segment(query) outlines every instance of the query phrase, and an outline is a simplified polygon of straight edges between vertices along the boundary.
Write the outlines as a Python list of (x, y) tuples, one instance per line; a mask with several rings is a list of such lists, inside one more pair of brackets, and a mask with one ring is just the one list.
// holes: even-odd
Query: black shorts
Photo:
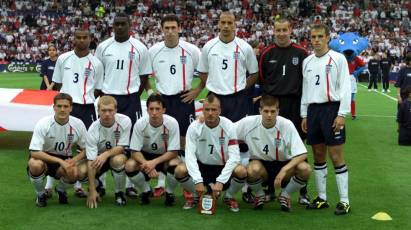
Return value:
[[(267, 172), (268, 177), (266, 181), (263, 182), (263, 186), (273, 185), (274, 181), (274, 180), (280, 171), (285, 165), (289, 163), (289, 161), (269, 161), (259, 160), (262, 164)], [(289, 182), (287, 181), (283, 181), (282, 184), (286, 184)]]
[(399, 128), (398, 144), (401, 145), (411, 145), (411, 129), (402, 127)]
[(112, 169), (110, 165), (110, 158), (106, 160), (106, 161), (101, 168), (100, 171), (96, 172), (95, 178), (97, 179), (100, 178), (101, 174), (102, 175), (109, 170)]
[(95, 120), (97, 120), (94, 104), (81, 104), (73, 103), (73, 109), (71, 113), (71, 115), (81, 120), (83, 120), (82, 121), (86, 127), (87, 130)]
[(137, 92), (129, 95), (117, 95), (105, 94), (115, 98), (117, 102), (117, 112), (123, 114), (127, 116), (131, 119), (132, 124), (132, 128), (133, 127), (139, 117), (140, 118), (142, 115), (142, 110), (141, 106), (140, 97), (138, 93)]
[(238, 121), (246, 116), (247, 116), (249, 108), (249, 99), (246, 90), (242, 90), (238, 92), (233, 94), (225, 95), (221, 95), (214, 93), (210, 91), (209, 93), (216, 95), (218, 99), (219, 98), (221, 106), (221, 116), (223, 116), (229, 119), (233, 122), (234, 122)]
[(338, 116), (338, 112), (340, 104), (339, 102), (328, 102), (330, 103), (312, 104), (308, 105), (307, 118), (307, 144), (312, 145), (325, 143), (325, 144), (330, 146), (343, 144), (345, 143), (346, 127), (338, 132), (334, 132), (332, 126), (336, 117)]
[[(50, 176), (58, 180), (61, 178), (56, 176), (58, 168), (59, 170), (60, 164), (56, 163), (51, 163), (42, 161), (46, 164), (46, 175), (49, 176)], [(60, 159), (64, 160), (72, 158), (72, 156), (65, 156), (54, 154), (47, 153), (47, 154)], [(27, 172), (30, 177), (29, 169), (28, 165), (27, 167)], [(29, 156), (29, 160), (31, 157), (32, 156)]]
[[(201, 175), (203, 179), (203, 182), (204, 186), (208, 186), (211, 183), (216, 183), (216, 180), (217, 178), (221, 173), (224, 167), (224, 165), (207, 165), (197, 161)], [(223, 191), (225, 191), (230, 185), (230, 179), (228, 182), (223, 185)]]
[(163, 98), (165, 103), (166, 111), (165, 113), (176, 119), (178, 121), (180, 133), (180, 136), (185, 136), (188, 128), (191, 122), (195, 120), (195, 109), (194, 102), (190, 103), (186, 103), (182, 102), (181, 97), (182, 94), (177, 94), (175, 95), (162, 95)]

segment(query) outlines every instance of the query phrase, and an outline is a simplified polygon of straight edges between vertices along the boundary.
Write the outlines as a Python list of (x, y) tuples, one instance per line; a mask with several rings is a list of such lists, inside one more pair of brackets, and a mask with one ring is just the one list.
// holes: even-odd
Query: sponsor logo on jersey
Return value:
[(331, 64), (327, 64), (325, 67), (326, 74), (329, 74), (331, 70), (332, 66)]
[(159, 63), (165, 63), (165, 60), (160, 60)]
[(257, 137), (252, 137), (252, 140), (261, 140)]
[(199, 142), (205, 142), (207, 140), (205, 139), (199, 139)]
[(143, 137), (149, 139), (151, 137), (149, 136), (145, 136)]
[(64, 70), (68, 70), (72, 68), (69, 67), (64, 67)]
[(277, 63), (277, 60), (271, 60), (268, 62), (272, 64)]
[(241, 53), (237, 52), (234, 52), (233, 56), (234, 60), (238, 60), (239, 58), (239, 54)]
[(53, 66), (49, 66), (48, 69), (50, 70), (54, 70), (55, 67)]
[(106, 54), (103, 56), (113, 56), (113, 54)]
[(292, 60), (292, 64), (296, 66), (297, 65), (299, 64), (299, 58), (297, 57), (293, 57)]
[(180, 56), (180, 60), (182, 64), (186, 64), (187, 58), (187, 56)]
[(212, 56), (217, 56), (219, 55), (214, 53), (212, 54), (210, 55)]

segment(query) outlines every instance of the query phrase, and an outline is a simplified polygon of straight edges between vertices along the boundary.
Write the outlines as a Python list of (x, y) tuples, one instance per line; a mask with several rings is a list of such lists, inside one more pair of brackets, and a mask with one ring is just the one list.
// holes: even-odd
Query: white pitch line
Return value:
[(396, 118), (396, 116), (384, 115), (359, 115), (361, 114), (357, 115), (357, 117), (368, 117), (383, 118)]
[[(377, 93), (381, 95), (385, 96), (391, 99), (392, 100), (393, 100), (397, 102), (397, 99), (387, 94), (382, 93), (378, 91), (375, 93)], [(359, 83), (357, 84), (365, 88), (369, 88), (368, 87), (362, 84)], [(374, 92), (373, 90), (372, 92)]]

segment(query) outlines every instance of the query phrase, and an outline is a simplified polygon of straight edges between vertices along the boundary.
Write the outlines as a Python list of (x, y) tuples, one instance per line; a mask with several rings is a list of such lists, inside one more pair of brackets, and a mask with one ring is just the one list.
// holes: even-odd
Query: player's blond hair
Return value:
[(98, 102), (98, 108), (99, 110), (102, 105), (109, 105), (113, 104), (116, 109), (117, 107), (117, 102), (115, 98), (111, 96), (106, 96), (108, 95), (100, 97), (99, 101)]

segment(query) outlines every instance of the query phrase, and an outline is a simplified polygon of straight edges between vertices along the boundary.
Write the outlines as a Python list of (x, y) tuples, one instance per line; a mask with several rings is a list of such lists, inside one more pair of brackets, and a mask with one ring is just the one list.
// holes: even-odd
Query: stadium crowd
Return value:
[(396, 61), (402, 60), (405, 52), (411, 48), (410, 31), (410, 17), (411, 3), (402, 0), (390, 1), (385, 0), (369, 1), (342, 1), (328, 0), (319, 2), (306, 0), (283, 1), (265, 0), (251, 0), (177, 1), (158, 0), (154, 1), (125, 1), (121, 0), (109, 1), (98, 1), (94, 0), (84, 1), (71, 0), (67, 1), (15, 1), (7, 0), (1, 2), (0, 19), (1, 23), (0, 32), (0, 64), (15, 61), (34, 62), (42, 60), (46, 57), (48, 43), (55, 43), (58, 51), (62, 53), (72, 49), (72, 42), (74, 29), (81, 24), (89, 29), (92, 35), (91, 49), (94, 50), (99, 43), (112, 34), (112, 27), (115, 11), (125, 11), (132, 16), (132, 26), (131, 30), (134, 36), (150, 47), (162, 39), (159, 22), (160, 17), (169, 12), (175, 12), (182, 20), (182, 38), (201, 47), (209, 40), (217, 35), (218, 31), (216, 25), (219, 14), (223, 8), (231, 9), (235, 12), (237, 19), (237, 36), (249, 41), (258, 41), (261, 47), (271, 42), (273, 34), (273, 21), (281, 15), (291, 18), (293, 23), (293, 41), (299, 43), (304, 47), (310, 49), (308, 42), (308, 30), (311, 23), (320, 19), (332, 28), (332, 37), (341, 31), (357, 31), (362, 35), (368, 37), (371, 44), (366, 55), (378, 52), (385, 52)]

